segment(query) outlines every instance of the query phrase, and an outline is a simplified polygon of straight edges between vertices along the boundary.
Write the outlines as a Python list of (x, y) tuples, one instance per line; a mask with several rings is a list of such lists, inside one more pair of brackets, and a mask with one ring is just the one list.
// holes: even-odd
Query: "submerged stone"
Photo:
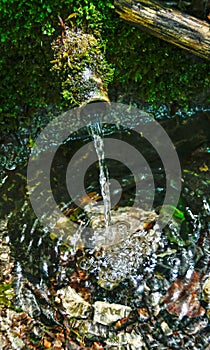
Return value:
[(62, 304), (63, 306), (66, 310), (70, 318), (75, 317), (83, 318), (87, 318), (90, 311), (90, 309), (91, 305), (87, 302), (77, 293), (76, 293), (74, 289), (69, 286), (65, 288), (61, 289), (57, 292), (57, 296), (62, 300)]
[(107, 340), (106, 343), (106, 349), (117, 349), (128, 349), (128, 345), (129, 347), (129, 349), (136, 350), (147, 350), (148, 348), (145, 343), (141, 334), (137, 334), (133, 331), (134, 332), (130, 333), (121, 332), (114, 337)]
[(85, 210), (88, 216), (90, 221), (90, 225), (93, 231), (92, 246), (99, 247), (107, 247), (116, 245), (121, 242), (127, 239), (127, 237), (131, 236), (137, 231), (146, 231), (154, 226), (156, 220), (159, 216), (154, 212), (150, 211), (146, 211), (142, 209), (134, 207), (120, 207), (116, 210), (111, 210), (111, 222), (107, 230), (104, 214), (104, 206), (95, 204), (96, 205), (89, 205), (85, 206)]
[(93, 317), (94, 322), (97, 322), (106, 325), (110, 325), (114, 322), (120, 319), (128, 316), (131, 311), (131, 308), (127, 306), (119, 304), (109, 303), (101, 301), (97, 301), (93, 304), (94, 310), (94, 319)]

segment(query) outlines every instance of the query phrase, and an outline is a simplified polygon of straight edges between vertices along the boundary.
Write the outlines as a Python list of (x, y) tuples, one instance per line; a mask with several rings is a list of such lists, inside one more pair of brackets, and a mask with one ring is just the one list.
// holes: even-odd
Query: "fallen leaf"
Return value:
[(207, 165), (205, 164), (207, 163), (203, 163), (203, 165), (199, 167), (199, 170), (202, 172), (207, 172), (209, 169)]
[(181, 319), (185, 316), (187, 316), (191, 318), (201, 316), (205, 314), (205, 309), (201, 305), (198, 299), (198, 293), (200, 289), (200, 276), (197, 271), (193, 271), (192, 275), (190, 277), (181, 277), (176, 279), (171, 285), (168, 289), (166, 295), (164, 299), (164, 303), (166, 304), (166, 309), (169, 313), (178, 317)]

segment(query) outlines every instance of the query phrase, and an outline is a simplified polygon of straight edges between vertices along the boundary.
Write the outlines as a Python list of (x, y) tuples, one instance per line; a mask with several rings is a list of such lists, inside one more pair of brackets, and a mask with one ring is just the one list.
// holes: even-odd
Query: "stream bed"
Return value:
[[(116, 181), (113, 196), (115, 205), (110, 211), (115, 223), (120, 223), (119, 229), (123, 232), (132, 231), (132, 236), (123, 236), (117, 241), (112, 241), (112, 248), (108, 243), (100, 245), (97, 238), (93, 247), (90, 243), (92, 237), (84, 238), (83, 229), (90, 227), (101, 235), (105, 213), (101, 204), (103, 195), (99, 180), (100, 169), (97, 161), (89, 167), (84, 181), (88, 198), (78, 192), (78, 201), (84, 205), (82, 210), (69, 196), (63, 175), (73, 154), (92, 140), (85, 129), (79, 137), (76, 132), (61, 146), (53, 162), (51, 173), (51, 182), (54, 197), (66, 219), (62, 220), (51, 230), (42, 226), (36, 216), (28, 197), (27, 171), (28, 159), (33, 144), (33, 140), (48, 122), (54, 118), (54, 113), (43, 110), (39, 116), (35, 116), (31, 126), (2, 139), (0, 154), (1, 167), (0, 172), (1, 180), (0, 195), (1, 199), (0, 246), (0, 313), (2, 338), (0, 344), (2, 350), (17, 349), (140, 349), (209, 349), (210, 338), (210, 137), (208, 129), (210, 118), (209, 111), (195, 111), (190, 117), (184, 114), (171, 119), (157, 111), (155, 118), (159, 121), (173, 141), (180, 159), (182, 175), (182, 186), (180, 198), (173, 215), (165, 227), (161, 228), (161, 221), (169, 214), (167, 204), (160, 214), (165, 192), (166, 176), (161, 161), (146, 142), (143, 146), (155, 183), (154, 199), (148, 190), (136, 192), (135, 178), (127, 167), (113, 159), (106, 159), (109, 176)], [(104, 139), (112, 137), (118, 140), (124, 140), (136, 148), (141, 144), (140, 136), (124, 129), (104, 126)], [(150, 187), (150, 172), (140, 179), (144, 184), (143, 189)], [(42, 199), (42, 192), (40, 191), (39, 205), (44, 214), (48, 203)], [(72, 233), (77, 242), (75, 247), (69, 239)], [(43, 174), (34, 175), (38, 185)], [(116, 190), (116, 183), (121, 186), (121, 191)], [(153, 209), (148, 205), (153, 199)], [(134, 202), (139, 206), (132, 208)], [(93, 200), (96, 205), (90, 207)]]

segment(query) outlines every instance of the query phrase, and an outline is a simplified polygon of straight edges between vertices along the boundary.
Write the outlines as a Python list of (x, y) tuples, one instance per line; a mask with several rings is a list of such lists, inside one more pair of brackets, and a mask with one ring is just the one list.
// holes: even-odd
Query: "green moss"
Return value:
[(61, 79), (62, 92), (64, 99), (69, 102), (69, 106), (78, 105), (90, 97), (93, 92), (99, 90), (101, 94), (107, 92), (108, 83), (112, 79), (113, 71), (111, 67), (104, 58), (102, 52), (102, 47), (99, 39), (90, 34), (83, 33), (80, 29), (76, 31), (66, 28), (65, 35), (62, 40), (60, 38), (54, 41), (52, 45), (55, 55), (55, 59), (52, 61), (53, 65), (53, 69), (57, 72)]

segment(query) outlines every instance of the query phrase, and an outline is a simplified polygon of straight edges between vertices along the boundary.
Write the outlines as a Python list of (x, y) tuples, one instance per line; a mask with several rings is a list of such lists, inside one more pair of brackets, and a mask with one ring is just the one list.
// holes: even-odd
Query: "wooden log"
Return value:
[(152, 0), (143, 0), (139, 1), (131, 0), (114, 0), (115, 7), (115, 11), (119, 14), (121, 18), (145, 30), (151, 34), (189, 51), (194, 54), (206, 59), (210, 59), (210, 27), (208, 23), (180, 11), (172, 9)]

